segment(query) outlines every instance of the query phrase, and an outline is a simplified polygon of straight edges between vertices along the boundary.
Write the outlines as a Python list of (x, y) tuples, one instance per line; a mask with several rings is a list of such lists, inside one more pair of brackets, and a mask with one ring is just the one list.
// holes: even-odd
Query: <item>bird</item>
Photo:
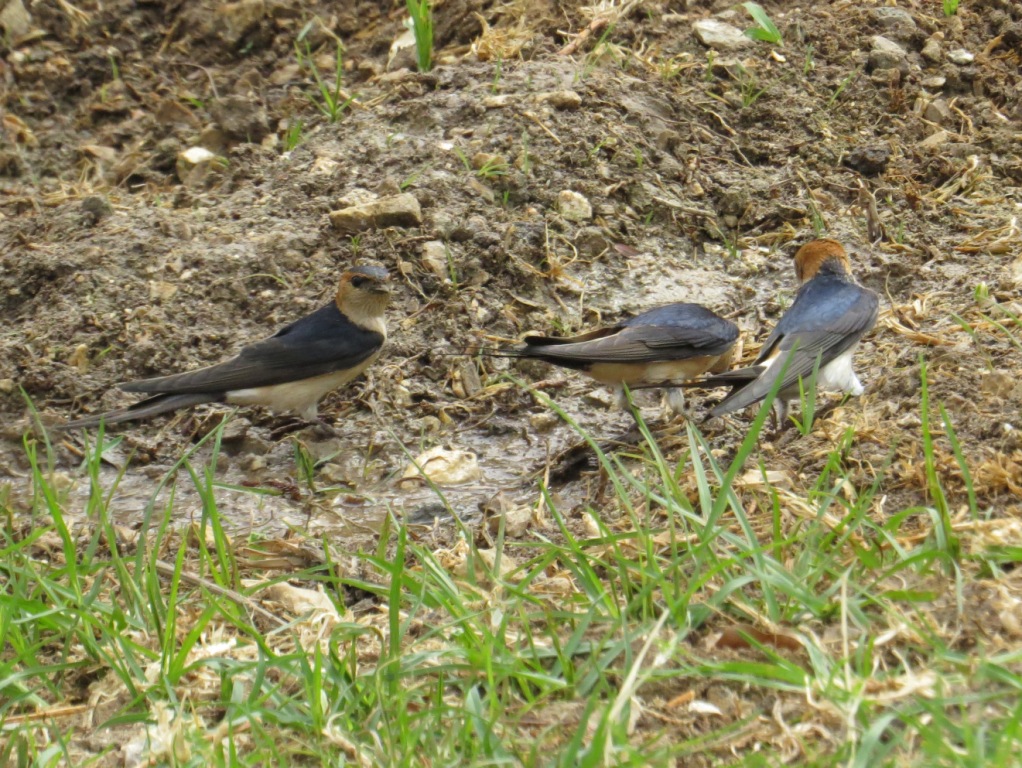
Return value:
[(800, 398), (799, 380), (803, 379), (806, 387), (813, 370), (817, 368), (816, 384), (819, 389), (837, 390), (858, 396), (865, 390), (853, 368), (852, 358), (855, 345), (875, 326), (880, 303), (876, 293), (858, 284), (852, 275), (850, 261), (842, 244), (832, 239), (817, 239), (802, 245), (794, 256), (795, 270), (800, 287), (794, 300), (770, 334), (752, 365), (712, 376), (692, 384), (699, 387), (732, 386), (732, 391), (710, 411), (711, 417), (728, 414), (764, 400), (776, 384), (778, 393), (774, 402), (774, 416), (778, 425), (786, 420), (790, 400)]
[(277, 411), (295, 411), (303, 420), (311, 422), (317, 419), (318, 403), (325, 395), (358, 377), (379, 355), (387, 337), (384, 314), (390, 298), (389, 273), (379, 266), (356, 266), (342, 273), (333, 301), (281, 329), (272, 336), (244, 347), (237, 356), (224, 362), (196, 370), (119, 384), (121, 391), (144, 393), (152, 395), (128, 407), (68, 422), (60, 427), (66, 430), (145, 419), (168, 412), (205, 403), (224, 403), (243, 406), (262, 405)]
[(735, 324), (699, 304), (678, 302), (651, 309), (614, 325), (602, 327), (571, 337), (528, 335), (517, 345), (477, 351), (483, 355), (536, 359), (551, 364), (579, 371), (614, 390), (618, 407), (626, 409), (629, 403), (623, 387), (644, 388), (659, 386), (668, 388), (667, 403), (676, 413), (685, 414), (685, 394), (673, 385), (707, 373), (727, 370), (740, 331)]

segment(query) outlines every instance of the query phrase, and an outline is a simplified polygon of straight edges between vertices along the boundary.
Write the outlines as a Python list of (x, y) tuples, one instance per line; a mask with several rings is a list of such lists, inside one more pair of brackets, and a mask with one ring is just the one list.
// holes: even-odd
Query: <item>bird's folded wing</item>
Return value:
[(848, 348), (854, 340), (844, 343), (850, 339), (847, 335), (824, 332), (806, 333), (785, 336), (776, 348), (776, 355), (753, 368), (759, 369), (760, 375), (750, 383), (725, 399), (718, 407), (728, 404), (733, 411), (766, 397), (779, 377), (784, 377), (777, 391), (782, 392), (796, 385), (799, 378), (808, 378), (819, 360), (820, 368), (841, 353), (834, 351), (839, 347)]
[(719, 335), (700, 330), (667, 326), (629, 326), (604, 337), (570, 343), (542, 344), (526, 341), (529, 345), (529, 353), (538, 356), (567, 361), (617, 363), (636, 363), (675, 359), (684, 359), (698, 356), (720, 354), (733, 344), (733, 339), (722, 341)]
[(738, 326), (720, 317), (719, 322), (698, 327), (658, 326), (647, 326), (641, 328), (642, 333), (641, 340), (648, 348), (655, 351), (676, 348), (680, 355), (688, 356), (721, 354), (729, 349), (738, 338)]
[[(804, 285), (798, 293), (794, 302), (775, 327), (764, 344), (757, 362), (762, 362), (776, 354), (775, 346), (780, 342), (781, 349), (791, 349), (794, 345), (794, 340), (804, 333), (815, 333), (832, 334), (843, 339), (850, 338), (846, 346), (836, 351), (830, 359), (825, 358), (824, 363), (837, 356), (874, 326), (878, 312), (878, 299), (875, 293), (838, 277), (818, 277)], [(828, 346), (824, 338), (818, 341), (825, 348), (832, 348), (833, 344)], [(799, 341), (799, 346), (805, 346), (809, 339)]]
[(293, 382), (358, 366), (378, 351), (384, 340), (382, 334), (355, 325), (329, 304), (321, 310), (283, 329), (272, 337), (245, 347), (237, 357), (220, 364), (193, 371), (123, 384), (121, 388), (126, 391), (138, 392), (196, 393), (223, 392)]
[(585, 333), (567, 337), (560, 337), (536, 335), (526, 336), (523, 341), (527, 348), (537, 346), (559, 346), (584, 343), (600, 339), (616, 333), (620, 330), (620, 326), (609, 326), (599, 328)]

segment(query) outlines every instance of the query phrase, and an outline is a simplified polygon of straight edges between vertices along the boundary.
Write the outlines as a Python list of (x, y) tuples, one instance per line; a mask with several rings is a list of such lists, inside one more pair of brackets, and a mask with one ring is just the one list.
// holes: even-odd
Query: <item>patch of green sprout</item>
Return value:
[(807, 436), (812, 430), (815, 418), (817, 401), (817, 383), (820, 360), (818, 356), (808, 381), (800, 376), (798, 380), (801, 409), (799, 418), (793, 415), (789, 415), (789, 419), (794, 423), (801, 436)]
[(838, 86), (828, 100), (826, 104), (827, 108), (831, 107), (841, 95), (847, 87), (850, 84), (856, 79), (861, 72), (861, 69), (854, 70), (841, 81)]
[(613, 154), (613, 151), (616, 144), (616, 139), (612, 137), (604, 137), (593, 146), (587, 153), (588, 160), (591, 162), (605, 147), (611, 150), (608, 154)]
[(990, 308), (1001, 316), (1000, 320), (996, 319), (991, 313), (987, 318), (990, 323), (1005, 334), (1009, 342), (1022, 352), (1022, 336), (1018, 335), (1015, 331), (1022, 331), (1022, 316), (1013, 312), (1005, 306), (994, 302)]
[(920, 355), (920, 376), (921, 390), (920, 394), (922, 443), (927, 483), (932, 507), (928, 510), (931, 514), (932, 531), (935, 541), (935, 548), (947, 556), (945, 563), (949, 573), (954, 572), (958, 558), (961, 554), (959, 541), (954, 531), (951, 520), (951, 507), (941, 481), (941, 472), (937, 469), (938, 465), (930, 419), (930, 402), (928, 380), (928, 368), (924, 359)]
[(456, 155), (461, 161), (466, 171), (471, 172), (473, 171), (472, 165), (470, 160), (465, 153), (460, 147), (455, 146), (453, 150)]
[(814, 54), (814, 46), (810, 44), (806, 47), (806, 51), (803, 66), (803, 75), (806, 76), (815, 69)]
[(330, 123), (336, 123), (354, 101), (356, 95), (344, 97), (342, 92), (343, 82), (343, 58), (344, 48), (340, 41), (336, 42), (334, 79), (332, 84), (326, 82), (318, 69), (303, 31), (295, 47), (297, 60), (300, 67), (306, 61), (317, 85), (318, 96), (311, 94), (307, 95), (311, 103), (327, 118)]
[(304, 124), (301, 119), (297, 118), (290, 121), (284, 135), (284, 151), (289, 152), (295, 149), (302, 141)]
[(412, 28), (415, 40), (417, 68), (422, 72), (430, 71), (432, 65), (434, 37), (433, 13), (431, 0), (406, 0), (407, 9), (411, 19)]
[(304, 443), (299, 440), (295, 440), (293, 445), (294, 449), (294, 458), (297, 473), (310, 492), (316, 493), (315, 480), (315, 460)]
[(532, 166), (532, 161), (529, 149), (529, 136), (528, 131), (523, 129), (521, 136), (521, 140), (522, 150), (520, 156), (520, 169), (524, 175), (529, 176)]
[(765, 87), (759, 87), (759, 84), (754, 75), (743, 66), (739, 65), (739, 84), (741, 92), (741, 100), (742, 108), (746, 109), (754, 105), (765, 92)]
[(487, 160), (476, 172), (477, 177), (485, 179), (490, 179), (507, 175), (507, 163), (503, 158), (495, 157)]
[(450, 248), (445, 243), (444, 248), (450, 280), (455, 291), (459, 290), (459, 285), (460, 281), (457, 269), (457, 265), (452, 252)]
[(610, 55), (616, 62), (618, 59), (617, 48), (609, 43), (608, 40), (615, 26), (610, 24), (604, 31), (599, 39), (592, 49), (585, 57), (585, 63), (581, 71), (576, 74), (576, 80), (580, 81), (584, 80), (594, 71), (600, 60), (605, 55)]
[(766, 42), (783, 48), (783, 41), (781, 33), (763, 8), (756, 2), (744, 2), (743, 7), (755, 21), (756, 25), (744, 31), (745, 35), (755, 40)]
[(495, 62), (495, 68), (493, 77), (490, 88), (491, 93), (497, 93), (499, 89), (499, 85), (502, 78), (502, 68), (503, 58), (498, 56)]
[(905, 244), (906, 240), (906, 229), (904, 221), (899, 220), (892, 237), (893, 241), (898, 244), (901, 245)]
[(682, 56), (676, 56), (661, 63), (658, 67), (660, 77), (665, 81), (669, 81), (678, 77), (685, 67), (686, 63), (686, 59)]
[(737, 234), (729, 235), (724, 232), (720, 227), (715, 224), (713, 226), (714, 232), (723, 243), (727, 251), (729, 259), (733, 260), (739, 258), (741, 250), (739, 244), (739, 238)]
[(400, 182), (399, 187), (402, 192), (417, 182), (421, 176), (430, 166), (425, 166), (417, 170), (412, 173), (401, 182)]
[(821, 237), (827, 232), (827, 224), (822, 212), (816, 202), (811, 191), (807, 187), (807, 202), (809, 210), (811, 226), (813, 227), (814, 233), (817, 238)]

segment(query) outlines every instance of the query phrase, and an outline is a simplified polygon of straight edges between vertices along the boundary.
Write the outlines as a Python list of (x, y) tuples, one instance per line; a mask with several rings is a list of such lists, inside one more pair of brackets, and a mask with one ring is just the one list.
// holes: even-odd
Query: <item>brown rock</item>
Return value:
[(558, 109), (567, 110), (575, 110), (582, 106), (582, 98), (578, 93), (572, 90), (562, 90), (540, 94), (537, 98), (538, 101), (548, 103)]
[(7, 0), (0, 10), (0, 24), (8, 40), (16, 40), (27, 34), (32, 28), (32, 19), (21, 0)]
[(231, 138), (243, 142), (259, 143), (270, 132), (268, 115), (262, 106), (246, 96), (232, 95), (216, 101), (209, 109), (219, 128)]
[(159, 104), (155, 112), (155, 119), (162, 125), (187, 125), (196, 127), (200, 124), (198, 119), (191, 110), (180, 102), (174, 99), (162, 99)]
[(865, 176), (873, 176), (883, 173), (886, 169), (891, 154), (889, 146), (884, 145), (870, 145), (855, 147), (844, 160), (844, 164)]
[(265, 0), (241, 0), (238, 2), (222, 4), (218, 10), (218, 17), (222, 21), (221, 38), (230, 45), (237, 45), (252, 28), (256, 26), (266, 13)]
[(951, 113), (949, 105), (947, 101), (943, 99), (936, 99), (927, 105), (924, 111), (924, 118), (939, 125), (946, 123), (951, 117)]
[(419, 226), (422, 221), (421, 209), (416, 198), (407, 192), (397, 195), (331, 212), (329, 216), (332, 225), (343, 233), (355, 233), (368, 229), (390, 227), (408, 227)]

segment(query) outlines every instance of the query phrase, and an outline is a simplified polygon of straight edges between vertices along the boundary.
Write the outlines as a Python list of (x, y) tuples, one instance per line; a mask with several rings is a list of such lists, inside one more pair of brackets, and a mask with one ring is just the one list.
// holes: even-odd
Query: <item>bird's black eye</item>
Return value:
[(369, 279), (363, 276), (355, 276), (351, 278), (351, 283), (354, 288), (361, 288), (365, 286)]

